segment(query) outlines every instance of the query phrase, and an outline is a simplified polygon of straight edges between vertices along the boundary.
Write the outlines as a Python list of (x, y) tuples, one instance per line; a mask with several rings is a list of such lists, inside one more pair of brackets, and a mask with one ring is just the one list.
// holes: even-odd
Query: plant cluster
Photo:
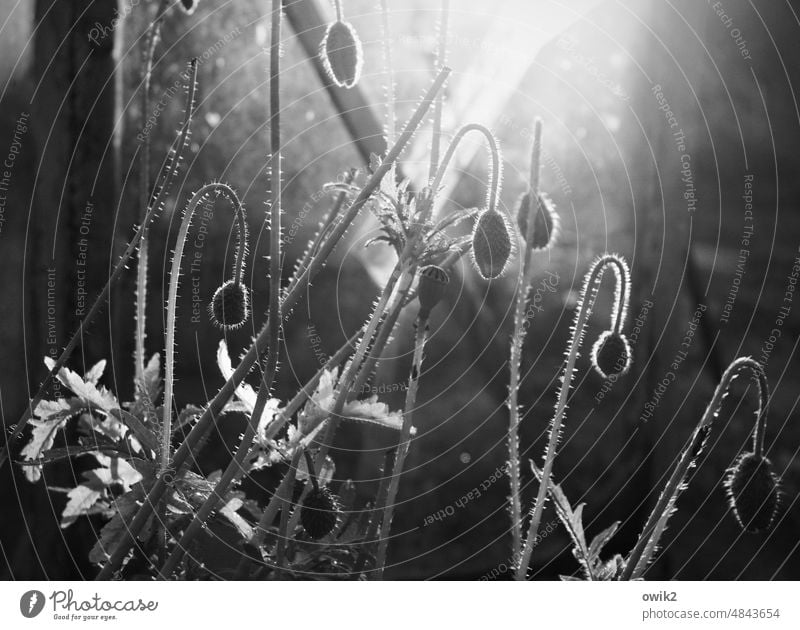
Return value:
[[(778, 481), (764, 453), (768, 392), (763, 368), (750, 358), (737, 359), (728, 369), (630, 554), (603, 560), (600, 553), (619, 525), (613, 524), (587, 544), (581, 519), (582, 505), (574, 509), (553, 477), (554, 461), (585, 332), (604, 274), (611, 270), (616, 288), (608, 328), (593, 342), (591, 365), (604, 378), (621, 378), (630, 368), (634, 356), (624, 333), (631, 287), (630, 271), (623, 257), (606, 253), (593, 262), (586, 275), (569, 341), (542, 469), (531, 465), (540, 485), (528, 514), (523, 514), (518, 431), (521, 417), (518, 395), (525, 334), (525, 314), (535, 267), (533, 253), (556, 245), (559, 222), (555, 207), (539, 185), (542, 124), (536, 121), (528, 189), (520, 197), (514, 222), (499, 205), (502, 162), (498, 142), (485, 126), (469, 122), (456, 132), (440, 158), (442, 90), (450, 71), (445, 65), (449, 2), (442, 1), (437, 76), (400, 132), (395, 130), (388, 9), (382, 1), (390, 99), (386, 130), (387, 152), (343, 181), (326, 186), (332, 197), (330, 210), (287, 286), (282, 285), (280, 89), (281, 1), (272, 0), (270, 58), (270, 254), (269, 309), (257, 335), (234, 367), (224, 339), (216, 346), (217, 362), (225, 383), (209, 401), (176, 410), (174, 395), (178, 293), (184, 248), (196, 209), (224, 203), (232, 210), (238, 237), (234, 268), (209, 301), (209, 316), (224, 334), (260, 316), (252, 310), (245, 276), (248, 248), (246, 210), (233, 188), (217, 181), (204, 185), (188, 199), (175, 245), (169, 280), (163, 352), (146, 357), (144, 330), (148, 229), (165, 203), (187, 148), (195, 107), (196, 61), (189, 62), (185, 116), (162, 172), (150, 191), (147, 150), (143, 151), (142, 222), (82, 325), (57, 360), (46, 359), (49, 373), (11, 437), (32, 428), (17, 461), (31, 483), (41, 480), (44, 465), (69, 458), (91, 457), (94, 464), (68, 493), (62, 528), (87, 515), (102, 514), (107, 520), (89, 556), (102, 578), (143, 576), (162, 579), (208, 577), (197, 557), (207, 529), (223, 525), (237, 533), (239, 562), (231, 578), (383, 577), (400, 481), (413, 442), (416, 401), (432, 311), (446, 299), (453, 265), (467, 255), (482, 279), (496, 279), (509, 269), (516, 251), (521, 252), (510, 357), (508, 472), (510, 481), (511, 555), (516, 579), (527, 578), (547, 496), (570, 535), (586, 580), (637, 579), (643, 576), (733, 378), (744, 368), (754, 373), (760, 394), (752, 452), (741, 455), (726, 484), (733, 512), (744, 529), (757, 532), (771, 527), (778, 509)], [(380, 223), (380, 234), (369, 243), (389, 245), (396, 255), (396, 266), (363, 325), (287, 402), (271, 396), (279, 372), (280, 322), (293, 310), (361, 210), (366, 207)], [(136, 254), (137, 265), (136, 375), (134, 400), (122, 402), (100, 384), (106, 362), (101, 361), (81, 376), (65, 366), (83, 331), (108, 298), (109, 289)], [(397, 448), (387, 453), (382, 478), (370, 510), (355, 509), (351, 484), (334, 482), (335, 463), (328, 454), (341, 421), (360, 421), (398, 433)], [(486, 205), (440, 216), (442, 182), (459, 144), (469, 132), (481, 135), (489, 148)], [(361, 398), (404, 310), (416, 311), (413, 358), (402, 409), (392, 410), (376, 396)], [(336, 18), (327, 27), (319, 53), (333, 84), (346, 90), (358, 84), (365, 60), (356, 28), (344, 20), (341, 0), (335, 0)], [(225, 469), (204, 477), (192, 464), (211, 429), (233, 412), (249, 419), (232, 459)], [(418, 190), (397, 175), (397, 160), (430, 111), (434, 121), (428, 182)], [(241, 490), (241, 480), (269, 466), (280, 470), (283, 477), (266, 505), (257, 504)], [(162, 0), (146, 37), (143, 98), (147, 103), (152, 59), (168, 4)], [(77, 427), (77, 443), (56, 447), (57, 435), (69, 425)], [(45, 396), (55, 378), (72, 394), (50, 401)], [(469, 236), (454, 235), (453, 226), (469, 220), (473, 225)], [(244, 381), (254, 370), (260, 376), (257, 388)], [(188, 13), (197, 3), (181, 2)]]

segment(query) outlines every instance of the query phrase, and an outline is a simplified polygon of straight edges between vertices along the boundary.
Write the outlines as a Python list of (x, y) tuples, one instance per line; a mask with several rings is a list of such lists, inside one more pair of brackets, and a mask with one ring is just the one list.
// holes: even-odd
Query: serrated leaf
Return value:
[[(89, 402), (107, 413), (114, 409), (121, 407), (115, 397), (108, 390), (103, 387), (97, 387), (94, 383), (85, 381), (82, 377), (68, 368), (62, 367), (57, 374), (57, 379), (77, 396), (85, 401)], [(51, 371), (54, 366), (56, 361), (49, 357), (44, 357), (45, 366)]]
[[(223, 377), (228, 380), (232, 377), (234, 373), (226, 342), (223, 338), (219, 343), (217, 354), (217, 363), (220, 371)], [(243, 382), (235, 389), (235, 395), (243, 404), (249, 415), (254, 411), (257, 397), (257, 392), (248, 384)], [(278, 399), (273, 398), (268, 400), (258, 424), (260, 434), (266, 426), (273, 418), (277, 410), (280, 403)]]
[(101, 360), (94, 365), (90, 370), (86, 372), (83, 379), (85, 382), (96, 386), (103, 374), (105, 369), (106, 364), (106, 360)]
[(591, 558), (599, 560), (600, 554), (605, 546), (615, 534), (621, 522), (616, 521), (593, 538), (589, 546), (589, 553)]
[(100, 498), (106, 496), (106, 489), (113, 484), (118, 484), (122, 486), (124, 492), (129, 492), (132, 486), (142, 480), (143, 476), (125, 460), (119, 457), (110, 457), (102, 453), (96, 452), (91, 453), (102, 467), (89, 470), (83, 473), (84, 482), (67, 492), (68, 501), (62, 513), (61, 527), (65, 528), (74, 523), (77, 518), (83, 515), (88, 514)]
[(82, 484), (72, 489), (68, 492), (68, 501), (62, 513), (61, 528), (67, 528), (77, 520), (77, 518), (87, 513), (103, 495), (104, 486), (96, 487)]
[(160, 353), (153, 354), (145, 367), (143, 374), (143, 387), (151, 402), (155, 403), (159, 396), (161, 385), (161, 370)]
[(21, 455), (24, 461), (30, 463), (24, 466), (23, 473), (30, 482), (35, 483), (41, 478), (42, 469), (41, 464), (32, 463), (42, 459), (44, 451), (49, 450), (53, 445), (57, 431), (65, 426), (70, 419), (86, 410), (86, 406), (83, 401), (76, 399), (65, 400), (60, 399), (56, 401), (42, 401), (35, 410), (35, 417), (28, 422), (32, 427), (31, 438), (22, 450)]
[(131, 430), (143, 447), (154, 453), (159, 452), (159, 445), (158, 440), (153, 432), (144, 423), (131, 413), (120, 409), (111, 411), (111, 415), (124, 424)]
[[(110, 504), (117, 510), (113, 516), (102, 529), (99, 538), (90, 551), (89, 558), (90, 562), (97, 564), (105, 563), (114, 552), (129, 530), (130, 523), (135, 516), (144, 497), (144, 492), (138, 486), (136, 489), (119, 497)], [(153, 515), (151, 515), (137, 538), (141, 541), (147, 541), (152, 530)]]

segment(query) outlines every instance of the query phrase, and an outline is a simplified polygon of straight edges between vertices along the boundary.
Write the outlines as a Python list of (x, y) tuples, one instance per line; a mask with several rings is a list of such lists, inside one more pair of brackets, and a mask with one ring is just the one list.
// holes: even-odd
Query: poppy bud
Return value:
[[(535, 212), (532, 239), (528, 246), (535, 251), (547, 249), (554, 244), (558, 227), (558, 216), (552, 203), (545, 195), (539, 193), (537, 206)], [(531, 212), (530, 205), (531, 193), (525, 193), (520, 197), (517, 214), (517, 222), (521, 235), (525, 240), (527, 235), (528, 221)]]
[(183, 10), (186, 14), (191, 15), (195, 10), (197, 6), (199, 0), (180, 0), (180, 5)]
[(429, 265), (420, 269), (419, 276), (418, 295), (420, 307), (419, 312), (419, 318), (427, 318), (434, 307), (443, 299), (449, 279), (449, 277), (445, 270), (438, 266), (434, 265)]
[(491, 279), (500, 276), (504, 271), (509, 261), (512, 248), (507, 221), (504, 215), (493, 209), (487, 209), (480, 216), (474, 228), (472, 242), (472, 253), (473, 261), (484, 279)]
[(300, 519), (302, 525), (309, 537), (315, 540), (321, 539), (332, 532), (337, 522), (340, 510), (336, 497), (326, 487), (315, 487), (308, 493), (301, 506)]
[(320, 54), (326, 74), (337, 87), (353, 88), (359, 81), (363, 65), (363, 54), (361, 41), (352, 25), (347, 22), (336, 20), (328, 25), (326, 32), (320, 47)]
[(210, 314), (212, 321), (217, 326), (226, 330), (233, 330), (243, 326), (249, 314), (249, 303), (247, 290), (244, 285), (233, 280), (228, 280), (217, 289), (212, 299)]
[(725, 483), (730, 504), (736, 518), (742, 528), (747, 532), (756, 533), (769, 530), (774, 522), (778, 508), (778, 480), (772, 471), (771, 461), (754, 453), (745, 453), (740, 456), (735, 465), (730, 471)]
[(607, 329), (596, 341), (592, 349), (591, 358), (593, 366), (604, 379), (625, 374), (629, 369), (631, 361), (631, 350), (627, 339), (624, 334)]

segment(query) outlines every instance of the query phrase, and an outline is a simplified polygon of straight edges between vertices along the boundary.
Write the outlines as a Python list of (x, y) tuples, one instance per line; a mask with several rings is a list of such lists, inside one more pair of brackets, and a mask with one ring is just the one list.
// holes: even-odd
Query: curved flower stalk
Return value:
[(175, 332), (178, 288), (180, 280), (182, 259), (189, 228), (198, 206), (213, 194), (226, 197), (233, 207), (237, 223), (238, 237), (235, 260), (231, 283), (246, 292), (242, 283), (247, 247), (247, 225), (242, 204), (232, 187), (221, 183), (211, 183), (203, 186), (193, 195), (188, 204), (179, 230), (171, 268), (167, 307), (167, 325), (166, 332), (164, 396), (161, 443), (160, 469), (162, 473), (169, 468), (171, 456), (171, 447), (170, 443), (172, 418), (174, 373), (175, 339)]
[(568, 348), (561, 386), (550, 431), (543, 469), (543, 480), (540, 484), (520, 562), (516, 567), (515, 579), (522, 580), (526, 579), (535, 540), (536, 540), (556, 454), (556, 450), (566, 410), (567, 400), (574, 376), (577, 360), (588, 320), (594, 306), (600, 282), (606, 269), (610, 268), (614, 271), (615, 284), (614, 303), (611, 316), (611, 332), (621, 337), (627, 314), (630, 290), (630, 276), (627, 264), (622, 257), (614, 254), (605, 254), (595, 261), (586, 275)]
[[(512, 535), (512, 561), (516, 567), (520, 561), (522, 550), (522, 520), (520, 480), (519, 433), (520, 413), (518, 399), (522, 350), (527, 330), (525, 316), (531, 279), (531, 248), (525, 247), (523, 261), (519, 271), (514, 320), (514, 330), (511, 338), (510, 351), (510, 376), (508, 406), (509, 416), (508, 450), (509, 454), (508, 469), (510, 481), (510, 508)], [(539, 193), (542, 123), (538, 118), (535, 123), (529, 182), (529, 196), (534, 199)], [(526, 243), (531, 241), (534, 228), (533, 217), (529, 215), (526, 233), (522, 235)], [(529, 204), (529, 211), (534, 211), (533, 204)]]
[[(761, 528), (748, 529), (755, 519), (741, 519), (741, 511), (763, 522), (765, 528), (769, 528), (777, 511), (778, 481), (772, 473), (770, 461), (764, 457), (764, 444), (769, 401), (768, 382), (762, 365), (750, 357), (740, 357), (731, 363), (723, 374), (710, 402), (695, 429), (626, 562), (621, 580), (639, 579), (651, 561), (661, 536), (673, 511), (680, 492), (685, 488), (687, 474), (692, 469), (708, 438), (713, 421), (718, 417), (722, 402), (727, 395), (732, 381), (743, 371), (749, 371), (757, 386), (758, 394), (758, 405), (753, 433), (753, 451), (740, 457), (736, 465), (730, 472), (726, 485), (734, 512), (741, 525), (749, 531), (756, 531)], [(756, 464), (755, 471), (749, 466), (751, 462)], [(763, 478), (765, 485), (757, 483)], [(749, 483), (753, 484), (752, 488), (747, 488)]]
[[(396, 160), (418, 128), (436, 95), (451, 71), (444, 67), (431, 85), (387, 156), (365, 184), (322, 245), (318, 253), (283, 300), (283, 310), (290, 311), (304, 294), (309, 284), (325, 264), (329, 256), (359, 212), (374, 194), (392, 163)], [(189, 433), (174, 454), (172, 465), (175, 470), (181, 470), (182, 466), (193, 454), (214, 421), (249, 372), (268, 349), (269, 331), (269, 321), (260, 331), (231, 376), (208, 404)], [(119, 568), (151, 514), (171, 483), (171, 479), (163, 475), (158, 477), (107, 563), (99, 573), (96, 579), (101, 580), (109, 579)], [(245, 436), (251, 431), (250, 441), (255, 434), (255, 428), (247, 428)], [(261, 410), (266, 406), (266, 399)]]
[(484, 136), (489, 147), (490, 167), (489, 180), (487, 184), (487, 210), (497, 210), (497, 204), (499, 199), (502, 183), (502, 159), (499, 145), (496, 138), (487, 127), (478, 123), (470, 123), (461, 127), (456, 133), (446, 151), (431, 182), (430, 189), (436, 194), (440, 188), (444, 176), (460, 143), (469, 132), (476, 132)]
[(188, 142), (191, 121), (194, 110), (194, 100), (196, 88), (197, 68), (197, 59), (193, 59), (189, 62), (187, 96), (184, 118), (178, 136), (165, 165), (165, 175), (155, 199), (149, 208), (144, 219), (111, 273), (104, 287), (79, 325), (77, 330), (60, 355), (51, 366), (48, 374), (42, 382), (36, 394), (31, 400), (18, 422), (13, 426), (13, 430), (5, 445), (0, 451), (0, 468), (5, 463), (13, 444), (19, 437), (56, 376), (68, 360), (82, 338), (86, 327), (93, 320), (108, 298), (111, 286), (115, 283), (127, 265), (140, 243), (146, 229), (163, 205), (177, 170), (182, 153)]
[(431, 311), (442, 299), (449, 280), (447, 273), (439, 267), (430, 266), (420, 270), (420, 285), (419, 290), (420, 306), (415, 324), (416, 332), (414, 351), (405, 402), (401, 434), (388, 489), (384, 508), (377, 552), (374, 579), (382, 579), (385, 567), (386, 557), (400, 478), (402, 474), (405, 460), (410, 449), (413, 424), (413, 415), (416, 405), (416, 399), (425, 346), (429, 332), (429, 318)]

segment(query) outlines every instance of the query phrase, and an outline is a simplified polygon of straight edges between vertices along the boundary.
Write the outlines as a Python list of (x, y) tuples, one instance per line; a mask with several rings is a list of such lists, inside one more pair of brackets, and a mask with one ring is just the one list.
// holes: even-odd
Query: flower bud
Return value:
[(243, 326), (249, 314), (249, 302), (247, 290), (244, 284), (229, 280), (218, 288), (214, 295), (209, 309), (212, 322), (219, 327), (228, 330), (233, 330)]
[(592, 349), (591, 360), (594, 367), (601, 377), (606, 378), (623, 375), (629, 370), (631, 362), (631, 350), (627, 339), (624, 334), (607, 329), (596, 341)]
[(740, 456), (735, 465), (730, 471), (725, 483), (730, 505), (739, 524), (746, 532), (755, 533), (769, 530), (774, 522), (778, 509), (779, 490), (778, 478), (773, 474), (771, 462), (766, 458), (753, 453), (745, 453)]
[[(558, 227), (558, 216), (552, 203), (544, 194), (539, 194), (537, 206), (535, 212), (532, 239), (528, 246), (535, 251), (547, 249), (554, 244)], [(519, 199), (517, 214), (517, 223), (522, 237), (526, 240), (529, 219), (531, 212), (530, 204), (531, 194), (526, 192)]]
[(320, 46), (320, 54), (326, 74), (337, 87), (353, 88), (359, 81), (363, 65), (363, 54), (361, 41), (352, 25), (347, 22), (337, 20), (330, 23)]
[(449, 280), (449, 277), (445, 270), (438, 266), (434, 265), (429, 265), (420, 269), (419, 276), (418, 295), (420, 307), (419, 312), (419, 318), (427, 318), (432, 310), (444, 297)]
[(336, 525), (340, 510), (336, 496), (325, 487), (315, 487), (308, 493), (301, 506), (300, 519), (302, 525), (309, 537), (315, 540), (321, 539), (331, 533)]
[(498, 277), (504, 272), (509, 261), (512, 247), (510, 238), (508, 225), (505, 216), (496, 210), (487, 208), (480, 216), (474, 228), (472, 242), (472, 253), (473, 261), (484, 280)]
[(180, 5), (183, 10), (186, 14), (191, 15), (195, 10), (197, 8), (198, 0), (180, 0)]

